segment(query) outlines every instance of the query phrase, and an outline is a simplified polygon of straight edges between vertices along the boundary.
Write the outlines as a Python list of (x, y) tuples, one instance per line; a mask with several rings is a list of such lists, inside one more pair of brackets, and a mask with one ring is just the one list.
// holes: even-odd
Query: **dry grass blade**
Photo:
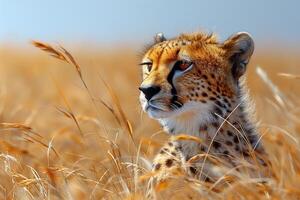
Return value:
[(54, 78), (52, 78), (53, 82), (54, 82), (57, 89), (60, 94), (60, 95), (63, 99), (65, 106), (66, 104), (67, 109), (66, 111), (61, 109), (58, 109), (58, 111), (62, 113), (67, 117), (73, 119), (73, 120), (75, 123), (78, 129), (81, 136), (82, 138), (84, 134), (83, 133), (79, 123), (78, 120), (77, 120), (75, 115), (72, 110), (71, 106), (68, 102), (67, 99), (57, 83)]
[(64, 54), (54, 48), (48, 44), (43, 43), (38, 41), (32, 41), (32, 44), (36, 47), (48, 53), (52, 56), (56, 58), (69, 63), (69, 62), (64, 55)]
[[(91, 100), (97, 111), (98, 111), (97, 104), (96, 106), (95, 100), (90, 91), (84, 79), (83, 78), (81, 68), (79, 64), (77, 63), (75, 59), (70, 52), (65, 49), (64, 47), (60, 46), (59, 45), (59, 49), (56, 49), (48, 44), (43, 43), (41, 42), (33, 41), (32, 44), (36, 47), (48, 53), (50, 53), (50, 55), (55, 57), (68, 63), (68, 64), (72, 64), (75, 68), (87, 92)], [(106, 103), (101, 99), (100, 100), (100, 101), (104, 107), (108, 109), (113, 115), (115, 114), (114, 110)], [(120, 122), (117, 118), (118, 122), (119, 124)], [(99, 111), (98, 114), (100, 115)]]
[[(28, 137), (25, 137), (23, 138), (29, 141), (34, 143), (34, 142), (39, 144), (48, 149), (49, 147), (48, 145), (41, 141), (27, 134), (24, 135)], [(56, 155), (58, 158), (59, 156), (59, 154), (58, 153), (52, 145), (51, 148)]]
[(100, 78), (104, 84), (108, 91), (120, 115), (121, 119), (120, 121), (122, 121), (131, 138), (134, 144), (133, 133), (132, 126), (130, 122), (127, 118), (124, 111), (123, 110), (119, 100), (113, 89), (104, 81), (100, 75)]
[(28, 155), (32, 156), (29, 151), (28, 151), (25, 149), (23, 149), (19, 147), (13, 145), (3, 140), (0, 140), (0, 146), (3, 146), (7, 151), (15, 154)]
[[(83, 80), (82, 73), (79, 65), (74, 58), (66, 49), (61, 46), (57, 49), (48, 44), (36, 41), (32, 41), (32, 44), (36, 47), (48, 53), (52, 56), (56, 58), (66, 62), (74, 65), (81, 79)], [(85, 82), (83, 81), (85, 86), (86, 86)]]
[(181, 134), (179, 135), (174, 136), (170, 139), (175, 140), (190, 140), (200, 143), (202, 143), (201, 139), (198, 137), (193, 136), (184, 134)]
[(272, 81), (269, 77), (267, 73), (260, 67), (259, 66), (256, 68), (256, 72), (259, 76), (264, 82), (271, 90), (273, 93), (274, 97), (279, 104), (284, 108), (285, 108), (287, 104), (288, 106), (293, 107), (292, 103), (286, 98), (286, 97)]
[(190, 164), (195, 163), (201, 160), (206, 157), (213, 163), (219, 165), (221, 163), (227, 163), (223, 161), (219, 158), (215, 156), (205, 153), (201, 154), (198, 154), (190, 158), (190, 159), (186, 162)]
[(150, 178), (154, 177), (159, 173), (157, 172), (150, 171), (150, 172), (144, 174), (139, 177), (139, 181), (142, 182), (148, 181)]
[(31, 127), (27, 125), (19, 123), (6, 123), (2, 122), (4, 123), (0, 123), (0, 129), (18, 129), (22, 131), (31, 133), (41, 138), (43, 137), (39, 134), (33, 131)]
[(81, 79), (82, 79), (82, 75), (81, 70), (79, 65), (75, 60), (73, 56), (64, 48), (61, 46), (60, 47), (60, 48), (68, 58), (71, 63), (75, 66), (78, 73)]
[(80, 126), (78, 121), (76, 117), (72, 111), (66, 111), (61, 108), (56, 107), (58, 108), (56, 109), (67, 117), (73, 120), (75, 123), (81, 135), (82, 137), (83, 135), (83, 133)]
[(98, 100), (100, 101), (103, 106), (104, 104), (104, 107), (108, 109), (114, 116), (115, 114), (115, 113), (114, 109), (101, 99)]
[[(48, 145), (42, 142), (40, 139), (42, 139), (42, 136), (34, 132), (33, 132), (32, 128), (26, 125), (18, 123), (0, 123), (0, 129), (18, 129), (22, 131), (24, 131), (24, 136), (29, 137), (25, 139), (31, 138), (28, 140), (41, 144), (43, 146), (48, 148)], [(59, 155), (56, 150), (53, 147), (51, 148), (58, 157)], [(33, 133), (36, 136), (40, 138), (38, 139), (32, 136), (34, 135), (29, 135), (29, 133)]]
[(57, 110), (63, 114), (68, 118), (72, 118), (71, 114), (67, 111), (63, 110), (62, 108), (56, 107)]
[(20, 129), (24, 131), (32, 131), (32, 128), (26, 125), (18, 123), (0, 123), (0, 128), (5, 129), (12, 128), (16, 129)]
[(285, 73), (278, 73), (278, 75), (284, 77), (294, 79), (300, 79), (300, 75), (297, 75)]

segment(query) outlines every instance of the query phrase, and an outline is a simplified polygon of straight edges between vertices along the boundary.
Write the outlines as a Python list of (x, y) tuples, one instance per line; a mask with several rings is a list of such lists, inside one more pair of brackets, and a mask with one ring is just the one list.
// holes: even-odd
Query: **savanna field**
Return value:
[[(147, 188), (147, 181), (151, 176), (151, 159), (168, 137), (162, 130), (156, 121), (152, 120), (141, 110), (138, 99), (139, 93), (138, 89), (141, 73), (138, 65), (140, 49), (114, 46), (108, 49), (95, 47), (62, 45), (67, 51), (54, 45), (60, 54), (54, 54), (57, 58), (48, 56), (54, 52), (44, 52), (30, 44), (22, 47), (5, 42), (0, 47), (0, 199), (144, 199)], [(171, 182), (156, 187), (159, 199), (300, 199), (300, 50), (280, 46), (257, 48), (248, 67), (247, 81), (252, 99), (255, 104), (256, 116), (261, 132), (261, 139), (270, 157), (273, 175), (267, 184), (253, 184), (253, 180), (248, 179), (231, 182), (230, 187), (219, 193), (212, 189), (205, 192), (199, 190), (201, 183), (194, 180), (184, 182), (183, 186), (174, 186)], [(178, 181), (185, 181), (179, 177)]]

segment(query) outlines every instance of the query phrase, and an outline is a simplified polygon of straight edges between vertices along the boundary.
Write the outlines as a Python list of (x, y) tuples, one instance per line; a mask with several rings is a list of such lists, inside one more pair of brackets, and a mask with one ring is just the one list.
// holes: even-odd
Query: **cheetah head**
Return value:
[(200, 115), (202, 119), (210, 119), (214, 117), (214, 112), (221, 115), (230, 109), (233, 100), (238, 96), (239, 82), (240, 77), (245, 73), (247, 64), (254, 50), (254, 43), (251, 37), (248, 33), (242, 32), (232, 36), (222, 43), (218, 43), (214, 34), (208, 35), (202, 33), (192, 34), (184, 34), (172, 39), (166, 39), (162, 34), (158, 34), (155, 38), (155, 43), (148, 48), (141, 61), (143, 79), (140, 88), (140, 100), (143, 110), (148, 113), (150, 117), (157, 119), (176, 118), (182, 118), (188, 121), (187, 117), (195, 114)]

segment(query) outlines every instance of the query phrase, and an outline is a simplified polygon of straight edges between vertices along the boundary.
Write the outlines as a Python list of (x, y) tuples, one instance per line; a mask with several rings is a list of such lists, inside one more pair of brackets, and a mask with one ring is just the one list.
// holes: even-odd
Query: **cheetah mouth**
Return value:
[(166, 97), (160, 97), (154, 98), (149, 100), (145, 99), (144, 95), (140, 95), (140, 102), (144, 112), (146, 112), (151, 118), (156, 119), (167, 118), (173, 115), (176, 111), (180, 110), (181, 106), (173, 105), (172, 100)]
[(145, 110), (146, 112), (153, 111), (168, 112), (167, 110), (163, 109), (163, 108), (156, 105), (150, 102), (148, 102), (146, 107)]
[(147, 106), (145, 111), (147, 112), (148, 116), (154, 119), (159, 119), (169, 117), (170, 113), (170, 111), (167, 111), (161, 108), (154, 106), (149, 105)]
[[(151, 100), (144, 104), (144, 110), (149, 116), (150, 117), (154, 119), (158, 119), (167, 118), (173, 115), (175, 111), (175, 110), (170, 109), (167, 108), (169, 108), (168, 105), (162, 104), (161, 102), (153, 101), (151, 101)], [(176, 112), (177, 110), (176, 108)]]

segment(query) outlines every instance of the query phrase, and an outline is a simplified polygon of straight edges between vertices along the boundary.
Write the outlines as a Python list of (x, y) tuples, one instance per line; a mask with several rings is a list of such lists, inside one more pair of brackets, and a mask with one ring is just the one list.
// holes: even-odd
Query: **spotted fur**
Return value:
[[(184, 34), (172, 39), (167, 40), (162, 34), (156, 36), (154, 44), (148, 48), (142, 60), (143, 76), (141, 87), (140, 101), (144, 110), (151, 117), (158, 120), (166, 131), (174, 136), (161, 150), (155, 158), (153, 164), (153, 170), (158, 173), (156, 180), (162, 180), (169, 176), (174, 168), (179, 168), (190, 176), (201, 180), (213, 182), (228, 172), (246, 171), (252, 177), (262, 177), (259, 168), (266, 165), (264, 159), (266, 155), (259, 140), (259, 134), (251, 118), (247, 94), (243, 82), (243, 76), (254, 49), (254, 43), (249, 33), (238, 33), (232, 36), (222, 43), (218, 42), (214, 34), (208, 35), (201, 33), (195, 34)], [(190, 141), (180, 141), (173, 138), (180, 134), (184, 134), (198, 137), (202, 142)], [(247, 162), (249, 166), (246, 170), (239, 166), (245, 167)], [(215, 167), (219, 167), (217, 171)]]

